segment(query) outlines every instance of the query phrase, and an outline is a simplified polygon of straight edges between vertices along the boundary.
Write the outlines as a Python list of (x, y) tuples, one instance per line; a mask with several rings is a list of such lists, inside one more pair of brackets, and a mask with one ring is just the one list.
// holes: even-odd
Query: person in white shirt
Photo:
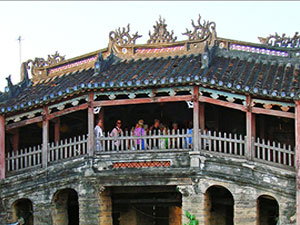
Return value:
[(103, 132), (103, 128), (102, 130), (103, 125), (103, 121), (100, 119), (98, 119), (97, 124), (94, 129), (94, 132), (96, 140), (96, 151), (103, 151), (103, 144), (100, 140), (101, 137), (104, 137)]

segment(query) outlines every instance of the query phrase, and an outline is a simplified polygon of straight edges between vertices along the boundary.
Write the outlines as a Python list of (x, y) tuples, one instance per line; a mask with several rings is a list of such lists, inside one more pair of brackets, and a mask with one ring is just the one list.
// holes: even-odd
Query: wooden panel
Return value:
[(217, 105), (225, 107), (229, 107), (230, 108), (240, 110), (246, 112), (247, 110), (245, 106), (239, 104), (228, 102), (222, 100), (214, 99), (204, 96), (200, 96), (199, 99), (200, 102), (204, 102)]
[(274, 110), (268, 109), (259, 108), (253, 107), (252, 110), (253, 113), (258, 114), (263, 114), (267, 115), (283, 117), (288, 118), (294, 119), (295, 118), (295, 114), (291, 112), (286, 112)]
[(19, 128), (17, 127), (21, 127), (31, 124), (41, 122), (43, 121), (43, 117), (41, 116), (37, 116), (39, 117), (31, 118), (26, 120), (13, 123), (6, 125), (5, 130), (8, 131), (12, 129)]
[(87, 108), (88, 108), (88, 103), (86, 103), (76, 106), (72, 107), (56, 112), (49, 114), (49, 120), (53, 119), (54, 118), (62, 116), (76, 111), (83, 110)]
[(192, 99), (192, 95), (183, 95), (181, 96), (169, 96), (161, 97), (147, 98), (129, 99), (111, 100), (99, 101), (95, 101), (93, 104), (94, 107), (101, 106), (123, 105), (135, 104), (154, 103), (167, 102), (186, 101), (191, 101)]

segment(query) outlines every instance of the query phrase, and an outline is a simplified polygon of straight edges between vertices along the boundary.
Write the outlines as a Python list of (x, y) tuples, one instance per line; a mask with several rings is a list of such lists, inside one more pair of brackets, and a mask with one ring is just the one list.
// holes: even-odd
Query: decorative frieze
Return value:
[(238, 44), (230, 43), (230, 50), (234, 50), (247, 52), (260, 54), (274, 56), (287, 57), (289, 56), (288, 52), (284, 51), (274, 50), (263, 48), (251, 46), (242, 45)]

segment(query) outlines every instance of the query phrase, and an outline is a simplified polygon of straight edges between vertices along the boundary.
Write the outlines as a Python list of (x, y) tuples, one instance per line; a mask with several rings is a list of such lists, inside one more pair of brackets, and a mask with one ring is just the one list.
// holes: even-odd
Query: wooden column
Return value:
[(300, 224), (300, 101), (296, 101), (295, 104), (295, 134), (296, 152), (296, 175), (296, 224)]
[(254, 148), (253, 144), (252, 139), (255, 138), (255, 114), (252, 113), (251, 108), (251, 101), (252, 101), (250, 96), (247, 96), (246, 101), (247, 108), (246, 117), (246, 133), (247, 137), (246, 144), (246, 155), (248, 160), (252, 160), (253, 158), (253, 148)]
[(200, 124), (199, 125), (201, 130), (204, 131), (205, 129), (205, 103), (200, 103), (199, 106), (199, 116), (200, 122), (199, 120)]
[(199, 151), (199, 87), (195, 86), (193, 90), (193, 150), (197, 152)]
[(12, 137), (13, 144), (12, 142), (13, 146), (13, 150), (16, 154), (17, 149), (18, 151), (19, 145), (19, 128), (15, 128), (17, 129), (14, 129), (12, 135), (13, 133), (13, 139)]
[(54, 132), (55, 130), (54, 135), (54, 139), (55, 143), (58, 142), (59, 142), (60, 138), (60, 117), (58, 117), (53, 120), (54, 122)]
[(0, 118), (0, 180), (4, 179), (5, 177), (5, 119), (3, 115), (1, 115)]
[(88, 100), (88, 152), (89, 156), (93, 156), (94, 154), (94, 108), (93, 110), (94, 93), (89, 93)]
[(43, 124), (42, 131), (42, 167), (45, 168), (47, 167), (48, 154), (48, 150), (49, 134), (49, 126), (48, 111), (48, 107), (46, 106), (44, 107), (43, 116), (43, 121), (42, 126)]

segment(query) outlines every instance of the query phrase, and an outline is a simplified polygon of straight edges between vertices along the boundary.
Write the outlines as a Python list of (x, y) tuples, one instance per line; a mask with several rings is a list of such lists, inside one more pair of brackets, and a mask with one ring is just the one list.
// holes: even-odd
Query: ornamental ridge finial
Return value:
[(196, 26), (193, 20), (192, 21), (192, 25), (194, 29), (193, 32), (190, 29), (189, 31), (186, 27), (186, 32), (181, 34), (186, 35), (187, 35), (189, 41), (204, 41), (210, 37), (215, 38), (216, 36), (216, 26), (215, 22), (205, 21), (205, 19), (202, 25), (200, 21), (201, 19), (200, 13), (197, 21), (198, 23)]
[(146, 42), (149, 44), (157, 44), (168, 43), (172, 43), (176, 41), (177, 37), (173, 37), (173, 35), (174, 33), (172, 29), (171, 34), (168, 30), (167, 32), (167, 24), (165, 23), (165, 19), (161, 19), (161, 15), (159, 18), (159, 22), (157, 21), (156, 20), (156, 25), (153, 26), (154, 30), (154, 31), (152, 35), (150, 31), (149, 32), (150, 39)]
[(297, 33), (296, 31), (293, 37), (286, 37), (286, 35), (284, 32), (281, 36), (276, 32), (275, 31), (275, 35), (269, 35), (269, 36), (265, 38), (261, 37), (258, 37), (259, 41), (263, 44), (275, 47), (294, 48), (299, 48), (300, 46), (300, 35), (298, 35), (298, 31)]
[(114, 31), (112, 31), (109, 33), (109, 37), (111, 41), (115, 42), (116, 44), (120, 46), (129, 45), (134, 45), (137, 38), (143, 37), (141, 36), (143, 35), (138, 35), (138, 32), (136, 32), (132, 37), (129, 33), (130, 29), (130, 24), (128, 24), (127, 27), (127, 32), (125, 27), (122, 28), (122, 32), (120, 27)]

